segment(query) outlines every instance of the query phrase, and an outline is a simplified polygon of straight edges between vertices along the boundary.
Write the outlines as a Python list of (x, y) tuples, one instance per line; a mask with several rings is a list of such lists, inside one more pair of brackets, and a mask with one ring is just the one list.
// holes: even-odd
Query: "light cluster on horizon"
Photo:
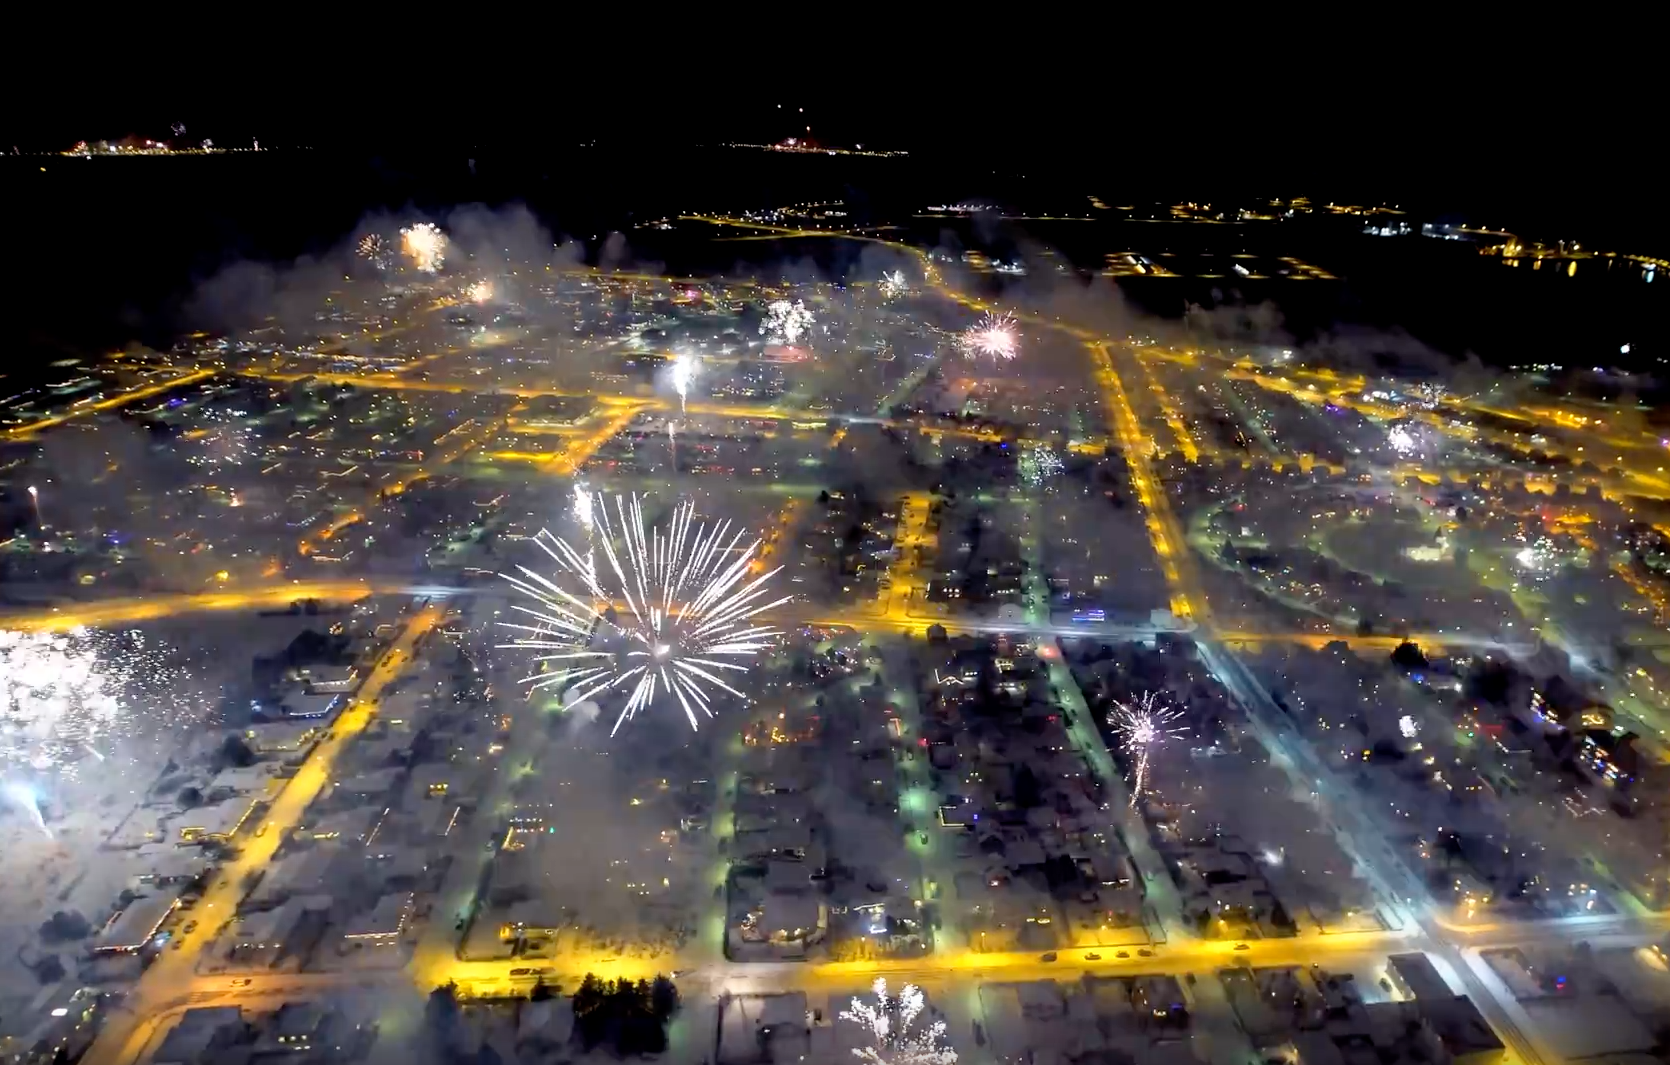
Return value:
[[(558, 566), (553, 579), (519, 564), (520, 577), (504, 574), (505, 579), (539, 605), (512, 607), (536, 623), (500, 625), (526, 634), (501, 647), (532, 650), (542, 670), (524, 679), (534, 688), (566, 685), (565, 701), (574, 704), (613, 690), (630, 690), (611, 730), (611, 736), (660, 695), (672, 694), (695, 731), (702, 715), (713, 717), (712, 688), (747, 698), (719, 674), (748, 672), (745, 662), (771, 647), (781, 631), (751, 621), (763, 612), (791, 601), (792, 595), (767, 601), (769, 581), (782, 567), (749, 578), (760, 539), (744, 545), (745, 530), (728, 521), (695, 524), (694, 503), (680, 503), (666, 527), (647, 528), (641, 498), (616, 495), (613, 519), (603, 497), (586, 506), (597, 546), (583, 553), (545, 529), (534, 540)], [(603, 630), (612, 629), (625, 639), (620, 651), (597, 646)], [(573, 592), (558, 580), (579, 585)], [(607, 566), (598, 566), (599, 549)]]

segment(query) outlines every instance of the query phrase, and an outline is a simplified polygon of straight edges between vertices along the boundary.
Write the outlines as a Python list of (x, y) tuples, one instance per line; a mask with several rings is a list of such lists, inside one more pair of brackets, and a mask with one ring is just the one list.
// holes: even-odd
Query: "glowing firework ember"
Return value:
[(1133, 703), (1116, 705), (1109, 715), (1109, 723), (1118, 734), (1121, 748), (1131, 762), (1131, 806), (1135, 805), (1147, 786), (1150, 754), (1154, 748), (1167, 739), (1185, 736), (1189, 730), (1181, 712), (1167, 705), (1157, 693), (1147, 691)]
[(871, 1045), (853, 1049), (852, 1054), (870, 1065), (956, 1065), (958, 1053), (945, 1043), (946, 1023), (938, 1020), (924, 1027), (915, 1026), (925, 1007), (925, 998), (915, 985), (906, 984), (897, 998), (889, 998), (886, 979), (878, 977), (872, 989), (877, 1002), (871, 1004), (854, 996), (850, 1009), (840, 1012), (839, 1019), (867, 1028), (872, 1039)]
[(467, 298), (472, 302), (483, 305), (493, 299), (494, 293), (494, 287), (489, 280), (481, 280), (472, 284), (466, 291)]
[(884, 300), (891, 301), (905, 294), (908, 290), (907, 280), (902, 270), (896, 270), (883, 276), (880, 283), (880, 290)]
[(981, 320), (963, 334), (963, 344), (968, 350), (980, 355), (1003, 360), (1013, 360), (1018, 354), (1019, 336), (1015, 320), (1007, 315), (994, 315), (988, 312)]
[[(782, 567), (748, 579), (760, 539), (743, 547), (744, 530), (728, 522), (694, 525), (694, 504), (679, 504), (667, 527), (646, 530), (640, 498), (615, 496), (615, 521), (605, 501), (593, 509), (607, 571), (600, 572), (592, 553), (583, 554), (545, 529), (534, 539), (558, 566), (553, 579), (518, 565), (522, 577), (503, 576), (539, 605), (512, 608), (534, 619), (536, 624), (501, 624), (527, 634), (504, 646), (538, 651), (534, 659), (547, 670), (524, 679), (535, 688), (566, 684), (571, 705), (611, 690), (629, 691), (610, 735), (663, 694), (674, 695), (693, 730), (699, 726), (698, 712), (712, 717), (712, 687), (747, 698), (718, 674), (748, 672), (743, 662), (770, 648), (779, 631), (750, 621), (762, 612), (791, 601), (791, 595), (766, 602), (769, 581)], [(577, 595), (558, 581), (577, 585)]]
[(760, 328), (760, 333), (787, 344), (793, 344), (810, 331), (814, 321), (812, 314), (801, 301), (775, 300), (767, 306), (768, 315)]
[(442, 264), (448, 240), (438, 227), (431, 223), (419, 223), (401, 230), (402, 248), (416, 269), (428, 273), (436, 273)]

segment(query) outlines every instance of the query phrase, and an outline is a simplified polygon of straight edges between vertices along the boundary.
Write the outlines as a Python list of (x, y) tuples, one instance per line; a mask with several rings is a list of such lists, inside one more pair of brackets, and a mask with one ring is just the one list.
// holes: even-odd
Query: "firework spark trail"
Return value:
[(680, 397), (682, 411), (686, 409), (686, 401), (689, 388), (700, 369), (700, 363), (696, 358), (687, 354), (680, 354), (675, 357), (672, 364), (671, 378), (674, 387)]
[(593, 496), (588, 485), (584, 482), (579, 482), (574, 485), (574, 497), (572, 507), (572, 512), (577, 522), (587, 531), (588, 535), (592, 532), (594, 524), (594, 515)]
[(37, 797), (32, 789), (20, 782), (6, 782), (0, 790), (6, 798), (29, 815), (32, 822), (49, 840), (55, 838), (51, 830), (47, 825)]
[(431, 223), (425, 222), (401, 229), (402, 247), (405, 253), (412, 261), (414, 268), (427, 273), (436, 273), (444, 261), (447, 239), (438, 227)]
[[(553, 670), (524, 678), (534, 688), (568, 683), (574, 703), (611, 690), (630, 690), (610, 735), (665, 693), (674, 696), (693, 730), (699, 727), (698, 711), (712, 717), (712, 687), (745, 699), (719, 672), (747, 673), (748, 666), (738, 663), (770, 648), (780, 630), (750, 622), (758, 614), (791, 601), (792, 595), (766, 601), (768, 583), (781, 567), (747, 580), (760, 540), (743, 547), (745, 530), (729, 521), (695, 524), (693, 503), (680, 503), (666, 528), (646, 529), (640, 497), (615, 496), (614, 519), (605, 500), (593, 510), (606, 567), (599, 567), (594, 552), (582, 553), (544, 529), (535, 541), (557, 565), (556, 577), (579, 583), (577, 592), (526, 567), (518, 566), (521, 576), (502, 575), (539, 605), (512, 607), (537, 623), (500, 625), (528, 634), (503, 647), (536, 650), (535, 662), (557, 664)], [(593, 649), (593, 634), (605, 623), (625, 636), (625, 652)], [(618, 603), (624, 603), (630, 620), (618, 618)]]
[(1107, 720), (1119, 736), (1121, 748), (1132, 761), (1130, 806), (1134, 807), (1146, 789), (1150, 755), (1153, 749), (1165, 740), (1186, 735), (1189, 729), (1181, 711), (1166, 705), (1158, 693), (1146, 692), (1132, 703), (1116, 703)]
[(793, 344), (810, 332), (814, 321), (812, 313), (805, 307), (802, 301), (775, 300), (767, 305), (767, 319), (760, 326), (760, 333), (787, 344)]
[(925, 1008), (925, 997), (915, 985), (905, 984), (896, 1000), (889, 997), (885, 978), (878, 978), (872, 988), (877, 1001), (872, 1005), (855, 996), (851, 1001), (851, 1009), (842, 1011), (839, 1019), (867, 1028), (873, 1041), (869, 1046), (853, 1049), (852, 1054), (870, 1065), (956, 1065), (958, 1053), (944, 1042), (947, 1023), (938, 1020), (925, 1027), (912, 1027)]
[(880, 284), (880, 291), (884, 301), (891, 301), (908, 292), (908, 284), (904, 272), (899, 269), (883, 275)]
[(1007, 315), (997, 315), (987, 312), (981, 320), (963, 334), (962, 343), (969, 350), (980, 355), (1002, 360), (1013, 360), (1018, 354), (1019, 336), (1014, 319)]

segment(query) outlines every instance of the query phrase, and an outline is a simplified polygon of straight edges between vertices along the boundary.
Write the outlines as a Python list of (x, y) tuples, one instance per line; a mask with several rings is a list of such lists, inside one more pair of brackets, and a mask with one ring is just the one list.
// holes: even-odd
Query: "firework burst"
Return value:
[(386, 265), (387, 249), (386, 244), (382, 236), (374, 233), (369, 233), (362, 236), (356, 246), (356, 254), (361, 258), (371, 262), (381, 267)]
[(785, 344), (793, 344), (810, 332), (814, 321), (812, 314), (801, 301), (776, 300), (767, 305), (767, 319), (761, 324), (760, 333)]
[(713, 688), (743, 699), (747, 697), (719, 674), (748, 672), (746, 662), (770, 647), (780, 631), (751, 621), (763, 612), (791, 601), (792, 595), (767, 601), (769, 581), (782, 567), (751, 577), (752, 564), (761, 540), (744, 545), (745, 530), (728, 521), (696, 524), (693, 503), (679, 504), (666, 528), (646, 529), (641, 499), (616, 495), (613, 516), (601, 495), (592, 511), (605, 566), (600, 570), (594, 552), (582, 553), (544, 529), (535, 540), (557, 566), (553, 579), (518, 565), (521, 576), (503, 576), (538, 605), (512, 607), (535, 621), (531, 624), (500, 623), (524, 634), (503, 647), (534, 650), (542, 671), (524, 679), (535, 688), (566, 685), (572, 703), (611, 691), (629, 692), (610, 735), (663, 694), (673, 695), (693, 730), (699, 727), (698, 713), (712, 717)]
[(494, 286), (490, 280), (481, 280), (470, 285), (466, 291), (466, 297), (472, 302), (479, 304), (484, 304), (492, 300), (494, 296)]
[(963, 333), (962, 342), (965, 349), (978, 355), (1006, 361), (1014, 359), (1018, 355), (1019, 336), (1015, 319), (1007, 315), (994, 315), (988, 312), (972, 327)]
[(895, 270), (889, 273), (884, 274), (880, 282), (880, 291), (884, 301), (890, 302), (905, 294), (908, 290), (908, 283), (903, 270)]
[(425, 222), (401, 229), (402, 249), (417, 270), (427, 273), (436, 273), (442, 265), (447, 247), (447, 239), (440, 229), (432, 223)]
[(129, 715), (129, 706), (136, 702), (158, 702), (156, 717), (165, 718), (169, 691), (185, 679), (184, 671), (169, 664), (168, 649), (137, 630), (117, 633), (77, 629), (63, 633), (0, 631), (0, 772), (10, 769), (30, 775), (51, 774), (73, 778), (84, 755), (103, 758), (97, 747), (158, 723), (143, 715)]
[(839, 1018), (867, 1029), (873, 1041), (869, 1046), (853, 1049), (852, 1054), (870, 1065), (956, 1065), (958, 1053), (945, 1043), (946, 1023), (938, 1020), (922, 1028), (914, 1025), (926, 1007), (924, 996), (916, 986), (906, 983), (897, 998), (889, 997), (886, 978), (878, 978), (871, 989), (877, 1001), (872, 1004), (854, 996), (850, 1009), (840, 1012)]
[(1025, 454), (1025, 461), (1022, 465), (1022, 475), (1030, 486), (1036, 487), (1053, 478), (1061, 475), (1065, 468), (1062, 459), (1050, 448), (1041, 445), (1030, 449)]
[(1145, 692), (1131, 703), (1117, 703), (1109, 715), (1108, 722), (1118, 735), (1121, 749), (1130, 761), (1131, 806), (1135, 806), (1139, 798), (1147, 788), (1150, 756), (1154, 748), (1169, 739), (1188, 735), (1189, 729), (1182, 712), (1166, 704), (1162, 696), (1154, 692)]

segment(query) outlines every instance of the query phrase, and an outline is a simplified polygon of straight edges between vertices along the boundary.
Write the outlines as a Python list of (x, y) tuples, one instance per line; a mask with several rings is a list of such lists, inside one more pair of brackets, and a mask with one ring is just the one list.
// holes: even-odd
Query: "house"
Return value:
[(240, 830), (252, 813), (259, 800), (243, 794), (189, 811), (182, 817), (179, 838), (181, 843), (221, 842), (231, 839)]
[(188, 1008), (177, 1024), (169, 1031), (162, 1044), (152, 1056), (153, 1065), (204, 1065), (217, 1059), (221, 1052), (243, 1037), (245, 1028), (241, 1008), (236, 1005)]
[(414, 902), (413, 893), (407, 892), (383, 895), (372, 910), (353, 919), (348, 925), (342, 938), (351, 945), (391, 945), (397, 942), (412, 917)]
[(177, 897), (166, 894), (139, 897), (113, 916), (95, 938), (92, 949), (96, 953), (135, 953), (150, 942), (162, 925), (173, 912), (177, 904)]

